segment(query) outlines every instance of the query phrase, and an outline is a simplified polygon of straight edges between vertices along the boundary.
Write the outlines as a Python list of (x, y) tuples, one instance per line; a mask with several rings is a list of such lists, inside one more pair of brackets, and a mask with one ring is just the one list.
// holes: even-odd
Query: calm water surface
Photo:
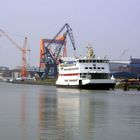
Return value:
[(0, 83), (0, 140), (140, 140), (140, 91), (127, 91), (125, 92), (121, 90), (107, 91), (100, 91), (71, 89), (67, 89), (57, 88), (53, 86), (25, 85), (4, 83)]

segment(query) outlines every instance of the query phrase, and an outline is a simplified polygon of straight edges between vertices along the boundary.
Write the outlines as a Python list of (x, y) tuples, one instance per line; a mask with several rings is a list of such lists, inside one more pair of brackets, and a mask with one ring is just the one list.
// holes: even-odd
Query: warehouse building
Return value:
[(115, 78), (119, 78), (124, 79), (129, 78), (133, 78), (137, 79), (135, 78), (140, 78), (140, 59), (136, 58), (132, 58), (131, 56), (130, 60), (126, 61), (110, 61), (110, 70), (112, 74), (113, 74)]

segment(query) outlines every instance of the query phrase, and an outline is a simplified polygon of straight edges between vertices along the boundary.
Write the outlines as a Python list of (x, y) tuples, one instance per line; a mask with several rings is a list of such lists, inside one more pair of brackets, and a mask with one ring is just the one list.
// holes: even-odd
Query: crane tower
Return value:
[(23, 47), (22, 47), (16, 43), (17, 42), (13, 40), (4, 30), (0, 29), (0, 32), (13, 44), (16, 48), (20, 50), (22, 54), (22, 58), (21, 71), (21, 77), (27, 77), (28, 73), (27, 75), (27, 70), (26, 67), (27, 65), (26, 52), (29, 51), (31, 50), (27, 48), (27, 37), (25, 37)]

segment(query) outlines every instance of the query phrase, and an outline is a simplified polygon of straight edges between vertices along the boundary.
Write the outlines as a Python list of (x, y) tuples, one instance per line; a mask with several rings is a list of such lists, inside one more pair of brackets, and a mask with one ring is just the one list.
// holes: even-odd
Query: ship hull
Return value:
[(98, 84), (100, 83), (95, 84), (94, 82), (94, 84), (90, 83), (91, 84), (79, 85), (59, 85), (61, 84), (56, 85), (57, 87), (68, 88), (72, 88), (85, 89), (99, 90), (107, 90), (114, 89), (115, 88), (115, 84), (113, 83), (102, 83)]

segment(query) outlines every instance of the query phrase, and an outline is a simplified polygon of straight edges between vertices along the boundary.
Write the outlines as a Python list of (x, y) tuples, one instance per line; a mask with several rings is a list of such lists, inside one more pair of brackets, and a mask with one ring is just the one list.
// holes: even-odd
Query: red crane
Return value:
[(22, 55), (22, 59), (21, 72), (21, 77), (27, 77), (28, 73), (27, 75), (27, 67), (26, 69), (27, 64), (26, 53), (27, 51), (31, 51), (27, 48), (27, 38), (26, 36), (24, 42), (23, 47), (22, 47), (15, 42), (4, 30), (0, 29), (1, 32), (13, 45), (21, 51)]

